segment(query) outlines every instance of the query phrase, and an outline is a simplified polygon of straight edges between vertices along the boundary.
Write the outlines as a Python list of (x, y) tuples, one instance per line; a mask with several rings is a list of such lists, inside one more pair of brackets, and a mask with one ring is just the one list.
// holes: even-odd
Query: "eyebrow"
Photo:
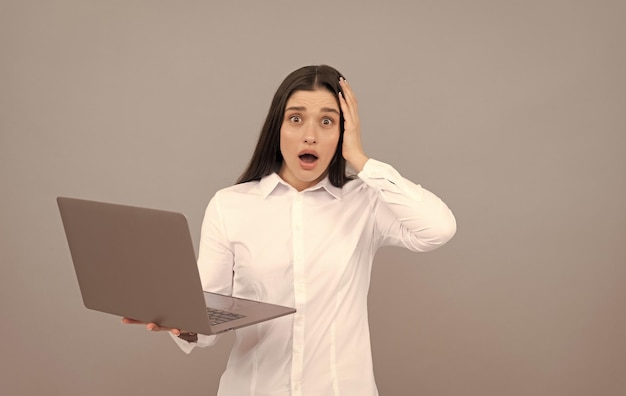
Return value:
[[(307, 107), (301, 106), (292, 106), (290, 107), (285, 109), (285, 112), (290, 111), (305, 111)], [(326, 112), (335, 113), (338, 115), (340, 114), (338, 110), (334, 108), (328, 107), (322, 107), (324, 108), (320, 108), (321, 112)]]

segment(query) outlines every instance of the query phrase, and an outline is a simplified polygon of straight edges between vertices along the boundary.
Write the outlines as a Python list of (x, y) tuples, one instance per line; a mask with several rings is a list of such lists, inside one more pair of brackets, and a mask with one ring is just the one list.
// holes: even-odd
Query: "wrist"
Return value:
[(347, 158), (346, 160), (351, 167), (358, 173), (362, 171), (366, 163), (369, 159), (365, 154), (361, 154), (359, 155), (354, 157), (349, 160)]
[(199, 341), (198, 340), (198, 336), (197, 333), (193, 332), (181, 332), (178, 334), (178, 338), (182, 339), (190, 343)]

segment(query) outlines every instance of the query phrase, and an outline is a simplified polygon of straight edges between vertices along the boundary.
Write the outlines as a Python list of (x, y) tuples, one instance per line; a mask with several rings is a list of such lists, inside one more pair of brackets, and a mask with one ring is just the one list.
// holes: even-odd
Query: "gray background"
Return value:
[[(232, 339), (186, 356), (163, 334), (148, 334), (143, 328), (121, 325), (115, 317), (87, 310), (82, 304), (55, 201), (59, 194), (181, 211), (187, 214), (196, 246), (203, 212), (214, 191), (233, 183), (248, 161), (275, 88), (290, 71), (307, 64), (331, 63), (346, 75), (359, 98), (365, 148), (370, 156), (393, 164), (404, 175), (440, 195), (456, 213), (459, 228), (456, 237), (443, 249), (423, 255), (388, 248), (377, 255), (370, 294), (371, 328), (377, 381), (382, 395), (626, 395), (625, 233), (626, 219), (626, 77), (626, 3), (619, 1), (253, 1), (241, 2), (161, 1), (1, 1), (0, 6), (0, 314), (2, 318), (0, 393), (8, 395), (214, 394)], [(406, 315), (403, 324), (389, 327), (384, 324), (388, 312)]]

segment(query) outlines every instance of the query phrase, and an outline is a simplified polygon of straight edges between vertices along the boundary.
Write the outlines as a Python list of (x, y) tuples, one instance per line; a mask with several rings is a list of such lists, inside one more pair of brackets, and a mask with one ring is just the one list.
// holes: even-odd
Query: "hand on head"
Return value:
[(341, 78), (340, 85), (342, 90), (339, 94), (339, 99), (344, 119), (344, 134), (343, 139), (342, 154), (345, 160), (358, 172), (362, 170), (369, 157), (364, 152), (361, 140), (361, 135), (360, 120), (358, 110), (358, 105), (355, 94), (345, 79)]

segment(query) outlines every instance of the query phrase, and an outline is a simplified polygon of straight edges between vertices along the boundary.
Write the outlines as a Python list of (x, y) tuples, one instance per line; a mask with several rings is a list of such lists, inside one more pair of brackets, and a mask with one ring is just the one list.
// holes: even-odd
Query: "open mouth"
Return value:
[(316, 168), (318, 159), (319, 158), (316, 152), (311, 150), (302, 150), (298, 156), (300, 160), (300, 165), (303, 170), (307, 171), (311, 171)]
[(299, 156), (299, 157), (301, 161), (307, 164), (311, 164), (315, 162), (318, 158), (316, 155), (308, 153), (306, 153)]

